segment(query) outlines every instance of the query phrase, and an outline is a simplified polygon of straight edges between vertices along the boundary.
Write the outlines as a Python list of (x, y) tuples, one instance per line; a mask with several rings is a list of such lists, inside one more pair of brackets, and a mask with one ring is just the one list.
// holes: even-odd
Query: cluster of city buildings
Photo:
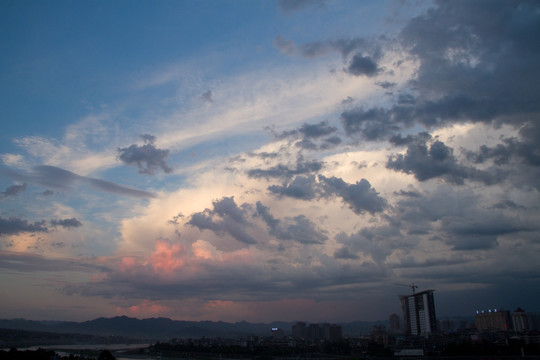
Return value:
[(507, 310), (499, 310), (495, 309), (483, 310), (477, 310), (475, 317), (475, 326), (480, 331), (508, 331), (512, 330), (515, 332), (520, 333), (533, 330), (540, 330), (540, 315), (527, 312), (518, 307), (512, 314)]
[[(344, 334), (339, 324), (296, 322), (289, 331), (278, 328), (272, 328), (268, 337), (254, 336), (242, 339), (216, 339), (182, 340), (172, 345), (175, 352), (212, 351), (221, 354), (225, 351), (241, 354), (257, 355), (257, 351), (267, 353), (272, 352), (277, 356), (288, 354), (306, 354), (312, 352), (325, 352), (341, 355), (345, 354), (363, 356), (367, 354), (400, 358), (406, 358), (445, 354), (462, 355), (466, 352), (480, 351), (486, 354), (513, 354), (517, 352), (540, 353), (540, 316), (525, 311), (519, 307), (512, 313), (506, 310), (496, 309), (477, 311), (475, 317), (437, 319), (434, 295), (434, 290), (415, 292), (414, 284), (412, 294), (399, 296), (402, 314), (390, 314), (388, 325), (378, 324), (371, 326), (369, 333), (352, 333)], [(161, 347), (158, 351), (169, 351)]]
[(339, 341), (342, 337), (342, 329), (340, 325), (334, 324), (319, 324), (315, 323), (307, 324), (304, 322), (298, 322), (292, 326), (292, 334), (293, 338), (300, 338), (305, 339), (309, 341), (324, 340), (329, 341)]

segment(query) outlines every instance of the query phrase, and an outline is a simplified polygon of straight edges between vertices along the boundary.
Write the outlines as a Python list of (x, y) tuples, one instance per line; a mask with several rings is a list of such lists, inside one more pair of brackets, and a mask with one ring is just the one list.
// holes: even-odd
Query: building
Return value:
[(437, 322), (436, 318), (434, 298), (433, 294), (434, 290), (428, 290), (410, 295), (401, 295), (400, 300), (403, 313), (404, 327), (407, 334), (414, 335), (419, 335), (423, 336), (433, 334), (437, 329)]
[(305, 322), (297, 322), (296, 324), (292, 326), (292, 334), (293, 338), (300, 339), (306, 339), (307, 337), (307, 326)]
[(327, 341), (337, 341), (341, 339), (342, 337), (342, 331), (341, 326), (340, 326), (336, 324), (323, 324), (321, 328), (322, 332), (322, 338)]
[(392, 333), (396, 333), (400, 331), (400, 319), (398, 315), (396, 314), (391, 314), (389, 318), (389, 324), (390, 332)]
[(509, 311), (505, 310), (490, 309), (486, 311), (477, 311), (475, 317), (475, 322), (476, 328), (480, 331), (506, 331), (511, 329), (510, 315)]
[(523, 332), (534, 329), (534, 322), (532, 314), (526, 312), (522, 309), (518, 307), (512, 314), (512, 320), (515, 332)]
[(275, 328), (275, 327), (271, 329), (271, 335), (272, 339), (283, 339), (285, 336), (283, 329), (277, 328)]

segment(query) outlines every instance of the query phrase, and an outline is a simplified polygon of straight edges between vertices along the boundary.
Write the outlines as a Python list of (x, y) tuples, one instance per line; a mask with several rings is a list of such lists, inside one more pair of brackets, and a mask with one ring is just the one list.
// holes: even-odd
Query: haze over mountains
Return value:
[[(168, 318), (157, 318), (137, 319), (124, 316), (109, 318), (98, 318), (93, 320), (81, 322), (61, 321), (36, 321), (21, 319), (0, 319), (0, 329), (8, 329), (40, 332), (82, 334), (102, 336), (120, 336), (139, 339), (160, 340), (168, 340), (174, 338), (220, 337), (229, 338), (252, 336), (268, 336), (272, 327), (283, 328), (287, 333), (295, 322), (273, 322), (268, 324), (258, 323), (238, 322), (234, 323), (206, 321), (186, 321), (172, 320)], [(365, 321), (356, 321), (345, 324), (341, 324), (345, 333), (355, 335), (369, 331), (370, 326), (376, 323), (385, 325), (386, 321), (369, 322)]]

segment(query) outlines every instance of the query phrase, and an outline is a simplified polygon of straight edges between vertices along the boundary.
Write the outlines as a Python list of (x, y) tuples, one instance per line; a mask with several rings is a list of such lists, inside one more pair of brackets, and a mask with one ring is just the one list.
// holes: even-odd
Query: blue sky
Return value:
[(407, 290), (393, 284), (414, 282), (424, 289), (434, 288), (440, 315), (471, 315), (478, 307), (538, 310), (539, 248), (538, 206), (540, 94), (538, 4), (532, 1), (280, 1), (56, 1), (52, 3), (4, 1), (0, 4), (0, 78), (2, 130), (0, 140), (0, 282), (8, 295), (2, 298), (0, 318), (85, 320), (100, 316), (165, 316), (177, 319), (240, 321), (302, 320), (317, 321), (377, 320), (399, 311), (398, 295)]

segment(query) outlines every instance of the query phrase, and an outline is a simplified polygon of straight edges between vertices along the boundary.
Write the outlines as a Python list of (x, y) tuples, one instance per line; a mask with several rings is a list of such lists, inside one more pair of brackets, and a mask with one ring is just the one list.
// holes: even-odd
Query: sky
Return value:
[(167, 317), (178, 320), (347, 322), (357, 320), (383, 320), (393, 313), (401, 314), (398, 295), (409, 294), (411, 282), (421, 290), (434, 289), (437, 316), (473, 316), (477, 309), (540, 310), (540, 1), (457, 0), (453, 1), (305, 0), (141, 1), (0, 1), (0, 13), (0, 318), (84, 321), (104, 316)]

